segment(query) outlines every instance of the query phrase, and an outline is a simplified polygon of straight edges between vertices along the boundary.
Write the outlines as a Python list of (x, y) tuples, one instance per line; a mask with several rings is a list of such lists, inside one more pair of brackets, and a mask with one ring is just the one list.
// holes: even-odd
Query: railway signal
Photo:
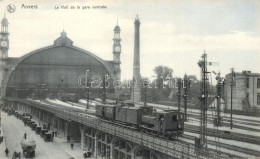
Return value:
[(198, 96), (201, 105), (200, 108), (200, 138), (195, 140), (195, 145), (197, 145), (197, 148), (206, 150), (207, 148), (207, 118), (208, 100), (209, 90), (210, 84), (208, 74), (210, 73), (207, 69), (208, 65), (215, 66), (219, 64), (218, 62), (207, 62), (207, 55), (205, 49), (204, 52), (201, 58), (203, 59), (199, 60), (198, 64), (201, 69), (201, 81), (200, 92)]
[(190, 90), (190, 81), (187, 76), (186, 73), (184, 76), (183, 83), (184, 95), (183, 93), (184, 103), (184, 120), (187, 121), (187, 107), (188, 97), (188, 93)]
[(231, 68), (231, 84), (230, 82), (231, 88), (231, 110), (230, 114), (231, 112), (230, 117), (230, 129), (232, 129), (233, 125), (232, 117), (233, 111), (232, 113), (233, 109), (233, 104), (232, 106), (233, 102), (233, 93), (234, 79), (235, 75), (234, 68)]
[(217, 101), (217, 118), (214, 119), (214, 125), (217, 126), (221, 126), (221, 107), (222, 91), (224, 83), (224, 78), (220, 76), (222, 75), (220, 73), (216, 74), (213, 70), (213, 72), (216, 76), (217, 83), (216, 87), (217, 89), (217, 93), (215, 97)]
[(208, 93), (209, 82), (208, 73), (210, 73), (211, 72), (207, 72), (207, 55), (205, 51), (204, 52), (201, 60), (199, 60), (198, 64), (201, 69), (201, 82), (200, 93), (198, 97), (200, 101), (201, 104), (200, 109), (200, 138), (197, 140), (194, 141), (198, 143), (197, 145), (196, 143), (194, 144), (199, 146), (197, 147), (200, 149), (206, 149), (207, 147), (207, 138), (206, 134), (207, 134), (206, 130), (207, 126), (207, 117)]
[(178, 113), (180, 113), (181, 99), (181, 92), (182, 84), (182, 80), (183, 79), (179, 78), (177, 80), (177, 85), (178, 89), (177, 89), (178, 103)]

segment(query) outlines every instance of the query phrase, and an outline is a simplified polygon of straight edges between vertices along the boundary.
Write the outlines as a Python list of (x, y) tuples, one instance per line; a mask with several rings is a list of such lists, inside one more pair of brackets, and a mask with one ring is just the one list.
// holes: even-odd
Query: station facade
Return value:
[[(115, 90), (112, 83), (115, 76), (117, 81), (121, 80), (120, 58), (121, 52), (121, 47), (120, 28), (117, 24), (114, 30), (114, 36), (113, 41), (114, 41), (112, 53), (113, 53), (113, 60), (109, 61), (104, 60), (92, 53), (83, 49), (73, 46), (73, 41), (68, 37), (66, 32), (62, 30), (60, 37), (53, 41), (53, 45), (38, 49), (18, 58), (9, 57), (8, 51), (11, 44), (9, 44), (9, 32), (8, 27), (9, 23), (6, 17), (4, 17), (1, 22), (0, 54), (1, 64), (0, 76), (1, 86), (1, 97), (9, 96), (27, 97), (31, 94), (35, 93), (38, 91), (44, 91), (45, 95), (52, 93), (63, 92), (77, 93), (84, 96), (86, 84), (86, 76), (94, 89), (91, 90), (92, 96), (96, 97), (100, 95), (102, 83), (97, 83), (102, 80), (106, 76), (111, 87), (110, 92), (108, 89), (108, 94), (115, 98), (119, 96), (118, 89)], [(78, 78), (83, 76), (84, 76), (80, 82)], [(95, 80), (97, 84), (94, 84)]]

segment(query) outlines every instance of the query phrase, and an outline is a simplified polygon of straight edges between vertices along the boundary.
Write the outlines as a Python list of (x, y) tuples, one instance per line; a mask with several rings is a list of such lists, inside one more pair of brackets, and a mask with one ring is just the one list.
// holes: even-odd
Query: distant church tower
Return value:
[(8, 28), (8, 21), (6, 17), (4, 16), (5, 17), (1, 20), (1, 24), (0, 41), (0, 98), (2, 98), (3, 88), (3, 82), (5, 73), (6, 61), (7, 57), (8, 58), (9, 41), (8, 37), (9, 35)]
[(141, 99), (141, 93), (140, 82), (141, 78), (140, 71), (140, 22), (138, 16), (137, 16), (134, 23), (135, 27), (134, 47), (134, 54), (133, 71), (133, 78), (135, 85), (136, 86), (132, 87), (132, 91), (131, 98), (132, 102), (136, 103), (140, 103)]
[[(121, 82), (121, 70), (120, 66), (121, 62), (120, 59), (121, 49), (121, 45), (120, 30), (121, 32), (119, 25), (117, 24), (114, 29), (114, 35), (113, 42), (114, 40), (113, 49), (113, 56), (114, 72), (114, 76), (117, 78), (115, 79), (117, 82)], [(120, 90), (122, 90), (118, 87), (115, 87), (115, 97), (118, 98), (119, 98)], [(119, 87), (118, 83), (117, 84)]]

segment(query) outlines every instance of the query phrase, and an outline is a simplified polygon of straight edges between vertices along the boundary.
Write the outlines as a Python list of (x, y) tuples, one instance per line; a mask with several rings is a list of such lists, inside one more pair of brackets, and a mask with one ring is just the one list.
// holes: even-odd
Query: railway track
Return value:
[[(233, 124), (237, 123), (240, 124), (249, 125), (256, 126), (260, 127), (260, 120), (246, 119), (234, 117), (232, 117), (233, 121)], [(228, 122), (229, 125), (230, 117), (231, 116), (223, 116), (223, 113), (221, 117), (222, 119), (222, 121), (224, 121)], [(193, 116), (199, 117), (200, 114), (196, 112), (188, 112), (188, 115)], [(217, 116), (210, 114), (207, 115), (208, 119), (212, 120)], [(248, 117), (250, 117), (249, 115)]]
[[(225, 131), (218, 130), (217, 133), (214, 129), (208, 128), (207, 129), (207, 134), (208, 136), (217, 137), (225, 139), (227, 139), (239, 141), (255, 144), (260, 145), (260, 137), (253, 136), (245, 134), (242, 134), (230, 132), (229, 133)], [(184, 130), (188, 132), (197, 133), (199, 133), (199, 126), (187, 125), (186, 124)]]
[[(257, 129), (245, 126), (235, 124), (234, 122), (233, 124), (233, 128), (241, 129), (250, 131), (259, 132), (260, 134), (260, 129)], [(194, 118), (199, 120), (200, 119), (199, 115), (197, 115), (191, 114), (190, 117)], [(213, 125), (213, 121), (214, 122), (212, 118), (209, 118), (207, 119), (208, 123), (212, 123)], [(229, 125), (229, 122), (224, 122), (224, 125)], [(249, 123), (244, 123), (247, 124)]]
[[(207, 143), (215, 146), (220, 146), (218, 147), (224, 148), (226, 149), (235, 151), (243, 153), (252, 155), (256, 156), (260, 156), (260, 151), (256, 151), (251, 149), (246, 148), (242, 148), (238, 146), (232, 145), (227, 144), (223, 143), (210, 140), (207, 140)], [(184, 134), (183, 133), (182, 137), (188, 139), (195, 141), (195, 137), (190, 135)]]
[[(219, 159), (226, 159), (224, 158), (230, 159), (234, 159), (232, 158), (236, 159), (240, 158), (242, 159), (247, 157), (242, 157), (238, 155), (230, 154), (232, 153), (221, 152), (211, 148), (207, 148), (208, 152), (208, 153), (217, 155), (218, 157), (219, 155)], [(180, 138), (179, 141), (182, 142), (183, 142), (190, 145), (191, 147), (195, 147), (195, 144), (187, 141), (188, 140), (192, 140), (184, 137), (182, 138)], [(200, 154), (199, 150), (197, 150), (198, 152), (196, 153)], [(209, 158), (211, 157), (207, 157), (207, 159)], [(205, 154), (204, 156), (206, 156)], [(184, 139), (186, 140), (183, 140)]]

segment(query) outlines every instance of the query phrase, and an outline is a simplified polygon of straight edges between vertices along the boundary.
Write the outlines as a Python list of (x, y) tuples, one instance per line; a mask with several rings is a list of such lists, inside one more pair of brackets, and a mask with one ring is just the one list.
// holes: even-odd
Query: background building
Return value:
[[(232, 92), (233, 98), (232, 103), (233, 109), (238, 110), (256, 109), (260, 109), (260, 73), (251, 73), (251, 71), (242, 71), (242, 73), (237, 73), (237, 72), (233, 74), (233, 82), (234, 80), (233, 89), (233, 94)], [(230, 73), (226, 75), (225, 87), (224, 90), (225, 104), (227, 109), (230, 109), (231, 105), (231, 89), (232, 73)]]

